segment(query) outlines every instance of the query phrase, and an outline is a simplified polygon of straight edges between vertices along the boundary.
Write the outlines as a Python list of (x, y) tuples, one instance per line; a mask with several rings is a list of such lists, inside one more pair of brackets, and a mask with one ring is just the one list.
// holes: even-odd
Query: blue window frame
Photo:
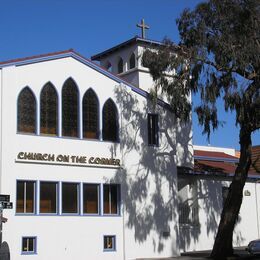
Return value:
[(103, 248), (104, 251), (116, 251), (116, 236), (114, 235), (104, 235)]
[(58, 203), (59, 189), (58, 182), (48, 181), (41, 181), (40, 184), (40, 191), (39, 208), (40, 214), (58, 214)]
[(100, 186), (99, 184), (89, 183), (83, 183), (83, 214), (87, 214), (98, 215), (100, 214)]
[(79, 207), (80, 203), (79, 199), (80, 189), (79, 183), (75, 183), (63, 182), (62, 185), (62, 214), (79, 214)]
[(16, 213), (29, 214), (35, 214), (36, 211), (35, 206), (36, 185), (36, 182), (34, 181), (30, 181), (24, 180), (26, 181), (19, 180), (18, 182), (17, 180), (16, 200)]
[(37, 252), (37, 237), (33, 236), (25, 236), (27, 237), (22, 237), (22, 254), (36, 254)]
[(110, 215), (119, 215), (120, 213), (120, 185), (116, 184), (104, 184), (103, 187), (103, 214)]

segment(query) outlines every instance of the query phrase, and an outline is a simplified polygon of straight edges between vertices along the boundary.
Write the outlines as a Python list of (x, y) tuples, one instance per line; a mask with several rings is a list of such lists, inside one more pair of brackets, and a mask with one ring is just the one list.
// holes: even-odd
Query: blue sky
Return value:
[[(135, 26), (143, 17), (150, 28), (147, 33), (147, 38), (155, 40), (162, 40), (166, 35), (178, 44), (179, 38), (175, 20), (181, 13), (184, 8), (192, 8), (201, 1), (197, 0), (99, 0), (9, 0), (1, 2), (0, 13), (0, 61), (34, 55), (63, 50), (72, 48), (84, 56), (89, 57), (115, 45), (131, 38), (136, 35), (140, 35), (140, 30)], [(234, 125), (234, 116), (224, 113), (222, 105), (219, 107), (221, 117), (226, 123), (224, 127), (217, 130), (211, 137), (210, 144), (213, 146), (218, 146), (239, 148), (238, 137), (238, 130)], [(206, 136), (201, 136), (202, 129), (198, 127), (196, 117), (193, 117), (194, 144), (207, 145)], [(253, 135), (253, 145), (260, 144), (260, 131)]]

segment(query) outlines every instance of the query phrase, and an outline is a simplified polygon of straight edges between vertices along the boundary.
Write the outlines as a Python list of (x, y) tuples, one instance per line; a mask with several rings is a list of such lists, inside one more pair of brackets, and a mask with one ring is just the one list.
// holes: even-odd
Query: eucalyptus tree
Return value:
[[(229, 188), (229, 192), (224, 205), (211, 257), (217, 259), (222, 259), (233, 254), (232, 240), (234, 227), (239, 213), (243, 197), (243, 189), (248, 175), (248, 171), (251, 163), (251, 134), (260, 129), (260, 0), (210, 0), (200, 4), (193, 10), (185, 9), (177, 21), (180, 37), (180, 43), (176, 45), (168, 39), (164, 40), (164, 44), (157, 51), (145, 50), (142, 60), (144, 66), (148, 67), (153, 78), (156, 83), (156, 91), (160, 90), (167, 96), (175, 116), (184, 122), (189, 120), (192, 106), (188, 98), (190, 94), (197, 94), (200, 98), (200, 103), (194, 109), (198, 117), (199, 124), (203, 126), (203, 133), (208, 135), (222, 124), (217, 103), (220, 98), (223, 102), (226, 112), (230, 111), (236, 114), (236, 124), (239, 128), (240, 156), (237, 168)], [(169, 75), (168, 71), (174, 71), (174, 75)]]

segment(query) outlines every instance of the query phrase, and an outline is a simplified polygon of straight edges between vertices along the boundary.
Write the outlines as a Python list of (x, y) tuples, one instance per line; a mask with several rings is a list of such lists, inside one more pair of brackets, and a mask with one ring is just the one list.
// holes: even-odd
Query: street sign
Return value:
[(9, 202), (10, 200), (10, 195), (8, 195), (0, 194), (0, 201), (3, 202)]
[(12, 209), (13, 207), (13, 203), (11, 202), (4, 202), (3, 205), (3, 209)]

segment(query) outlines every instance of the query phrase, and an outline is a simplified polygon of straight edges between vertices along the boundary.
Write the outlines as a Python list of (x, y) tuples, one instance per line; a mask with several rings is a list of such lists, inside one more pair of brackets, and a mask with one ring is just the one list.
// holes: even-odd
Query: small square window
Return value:
[(22, 240), (22, 254), (36, 254), (36, 237), (23, 237)]
[(114, 236), (109, 235), (105, 235), (104, 238), (104, 251), (115, 251), (116, 249), (116, 237)]

